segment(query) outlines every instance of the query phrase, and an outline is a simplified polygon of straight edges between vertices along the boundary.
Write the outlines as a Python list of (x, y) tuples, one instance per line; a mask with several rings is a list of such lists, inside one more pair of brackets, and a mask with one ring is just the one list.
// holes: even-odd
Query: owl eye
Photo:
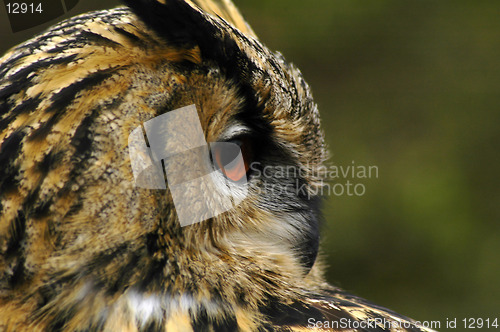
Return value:
[(216, 167), (229, 179), (234, 182), (238, 182), (244, 178), (249, 170), (249, 166), (252, 160), (251, 146), (249, 140), (245, 138), (241, 139), (233, 140), (226, 142), (220, 142), (212, 145), (212, 156)]

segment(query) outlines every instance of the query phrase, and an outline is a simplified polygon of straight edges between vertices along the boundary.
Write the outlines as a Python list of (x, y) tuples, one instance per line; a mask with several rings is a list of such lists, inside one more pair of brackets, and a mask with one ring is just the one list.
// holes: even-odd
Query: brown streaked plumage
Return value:
[[(12, 49), (0, 59), (0, 331), (306, 331), (310, 320), (336, 322), (382, 318), (390, 322), (409, 322), (411, 331), (423, 331), (408, 319), (346, 293), (325, 283), (316, 256), (318, 248), (319, 192), (326, 153), (317, 110), (308, 87), (298, 70), (262, 45), (230, 1), (126, 0), (128, 6), (77, 16)], [(169, 190), (147, 189), (135, 185), (127, 142), (131, 131), (156, 116), (194, 103), (207, 142), (238, 141), (252, 166), (248, 171), (248, 196), (235, 208), (210, 219), (181, 228)], [(276, 173), (284, 165), (301, 172)]]

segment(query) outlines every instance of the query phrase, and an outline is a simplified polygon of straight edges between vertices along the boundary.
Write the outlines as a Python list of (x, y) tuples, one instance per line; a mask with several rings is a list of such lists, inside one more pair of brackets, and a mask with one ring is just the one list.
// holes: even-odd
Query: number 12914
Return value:
[(36, 4), (32, 3), (7, 3), (6, 5), (8, 14), (23, 14), (30, 13), (32, 14), (37, 13), (41, 13), (43, 12), (41, 3)]
[(478, 318), (465, 318), (462, 320), (466, 329), (473, 329), (478, 328), (476, 329), (489, 328), (487, 329), (493, 328), (497, 329), (499, 327), (498, 318), (492, 319), (486, 318), (488, 319)]

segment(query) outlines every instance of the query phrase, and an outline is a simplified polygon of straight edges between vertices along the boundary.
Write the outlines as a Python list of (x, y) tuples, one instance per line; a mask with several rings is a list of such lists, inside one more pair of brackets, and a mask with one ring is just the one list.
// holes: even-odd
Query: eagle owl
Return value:
[(318, 252), (321, 190), (326, 152), (317, 109), (308, 86), (299, 70), (263, 45), (229, 0), (125, 0), (125, 7), (88, 13), (68, 19), (9, 51), (0, 60), (0, 331), (287, 331), (354, 330), (367, 331), (426, 330), (416, 322), (326, 284), (316, 257)]

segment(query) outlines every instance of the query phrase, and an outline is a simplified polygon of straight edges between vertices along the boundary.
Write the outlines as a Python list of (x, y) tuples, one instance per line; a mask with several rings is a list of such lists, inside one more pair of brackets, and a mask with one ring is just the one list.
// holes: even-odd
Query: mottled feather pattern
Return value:
[[(392, 321), (408, 320), (403, 317), (325, 284), (317, 257), (319, 237), (321, 168), (327, 156), (317, 108), (302, 74), (279, 54), (269, 51), (259, 40), (230, 1), (126, 0), (126, 7), (88, 13), (64, 21), (8, 52), (0, 61), (0, 331), (320, 331), (308, 326), (308, 319), (331, 320), (382, 317)], [(236, 128), (248, 128), (247, 139), (252, 142), (258, 167), (288, 165), (304, 171), (286, 178), (249, 176), (249, 195), (236, 208), (213, 218), (185, 227), (180, 227), (169, 190), (146, 189), (135, 186), (128, 148), (128, 136), (133, 129), (159, 115), (192, 104), (196, 105), (207, 143), (230, 139)], [(308, 193), (262, 193), (263, 185), (283, 186), (292, 183), (304, 185)], [(411, 331), (426, 331), (415, 326)]]

